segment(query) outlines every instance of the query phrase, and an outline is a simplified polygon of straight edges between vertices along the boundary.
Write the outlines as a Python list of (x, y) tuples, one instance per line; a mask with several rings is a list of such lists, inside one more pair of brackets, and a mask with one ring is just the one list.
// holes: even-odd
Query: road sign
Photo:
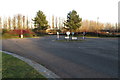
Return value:
[(59, 35), (59, 32), (57, 32), (57, 35)]
[(69, 39), (69, 36), (68, 36), (66, 37), (65, 38), (65, 39)]
[(83, 32), (83, 35), (85, 35), (85, 32)]
[(74, 32), (72, 32), (72, 35), (74, 35)]
[(69, 36), (70, 34), (69, 30), (68, 32), (65, 33)]
[(77, 37), (72, 37), (72, 40), (77, 40)]

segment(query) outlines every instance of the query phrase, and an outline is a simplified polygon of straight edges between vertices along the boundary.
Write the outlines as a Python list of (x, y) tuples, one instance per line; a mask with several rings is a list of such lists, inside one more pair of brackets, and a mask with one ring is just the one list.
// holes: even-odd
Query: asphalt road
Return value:
[(118, 41), (119, 40), (110, 38), (111, 39), (101, 38), (90, 38), (85, 40), (87, 41), (77, 42), (62, 42), (56, 41), (56, 36), (45, 36), (47, 37), (37, 38), (33, 38), (15, 39), (11, 39), (3, 40), (2, 43), (3, 44), (2, 47), (4, 51), (8, 51), (26, 57), (35, 61), (43, 65), (55, 73), (62, 78), (117, 78), (118, 76)]

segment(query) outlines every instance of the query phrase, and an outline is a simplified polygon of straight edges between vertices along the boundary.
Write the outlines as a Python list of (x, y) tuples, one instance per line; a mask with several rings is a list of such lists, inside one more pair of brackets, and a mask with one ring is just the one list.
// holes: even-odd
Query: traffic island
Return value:
[(87, 41), (85, 39), (75, 40), (68, 39), (70, 40), (66, 39), (62, 39), (64, 40), (57, 40), (55, 41), (62, 42), (82, 42)]

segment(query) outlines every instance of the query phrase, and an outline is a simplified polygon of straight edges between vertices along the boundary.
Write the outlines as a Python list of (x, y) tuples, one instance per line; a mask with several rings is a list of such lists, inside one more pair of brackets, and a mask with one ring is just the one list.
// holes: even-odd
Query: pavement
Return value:
[[(38, 38), (33, 38), (15, 39), (7, 39), (2, 41), (2, 49), (5, 51), (11, 52), (19, 55), (30, 59), (44, 66), (48, 69), (52, 71), (56, 74), (62, 78), (118, 78), (118, 39), (116, 38), (86, 38), (86, 40), (85, 41), (71, 42), (64, 42), (56, 41), (56, 36), (44, 36), (46, 37)], [(62, 37), (60, 36), (61, 40), (63, 37), (62, 35)]]

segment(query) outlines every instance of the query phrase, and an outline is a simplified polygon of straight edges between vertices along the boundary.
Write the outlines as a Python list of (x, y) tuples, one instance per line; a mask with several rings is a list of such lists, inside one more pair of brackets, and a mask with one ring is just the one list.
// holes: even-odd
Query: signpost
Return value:
[(83, 39), (85, 39), (85, 32), (83, 32)]
[(72, 40), (77, 40), (77, 37), (72, 37)]
[(72, 32), (72, 40), (77, 40), (77, 37), (74, 37), (74, 32)]
[(67, 36), (71, 35), (70, 34), (69, 30), (67, 33), (66, 31)]
[(72, 32), (72, 37), (74, 34), (74, 32)]
[(67, 37), (64, 38), (69, 39), (70, 32), (68, 31), (67, 33), (66, 31)]

